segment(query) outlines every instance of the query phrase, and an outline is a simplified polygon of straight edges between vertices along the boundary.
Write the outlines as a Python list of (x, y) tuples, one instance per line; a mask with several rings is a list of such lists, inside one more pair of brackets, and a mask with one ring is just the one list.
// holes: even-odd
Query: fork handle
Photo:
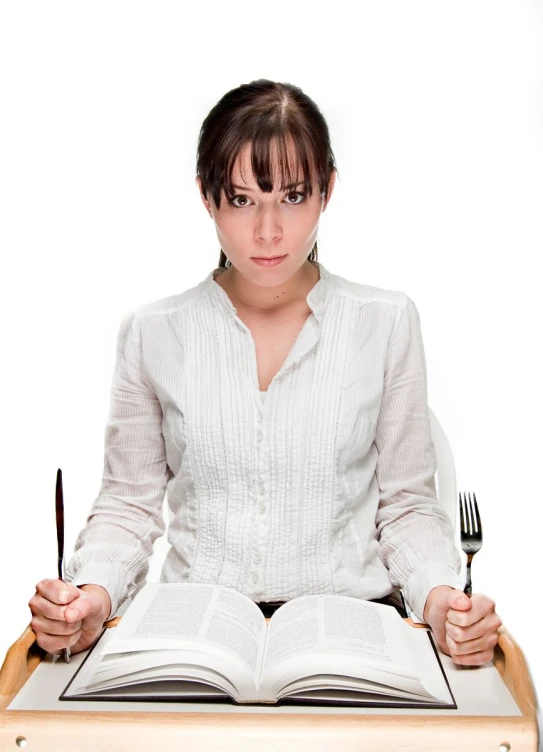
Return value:
[(469, 596), (473, 595), (472, 594), (472, 590), (471, 567), (471, 561), (472, 557), (468, 556), (467, 566), (466, 573), (466, 584), (464, 588), (464, 593)]
[[(464, 588), (464, 594), (471, 598), (472, 592), (471, 567), (472, 556), (468, 556), (466, 575), (466, 584)], [(457, 666), (459, 670), (470, 670), (478, 667), (475, 666), (458, 664), (460, 665)]]
[[(472, 592), (471, 566), (473, 554), (467, 554), (466, 580), (466, 584), (463, 591), (467, 596), (471, 598)], [(477, 666), (457, 664), (457, 668), (460, 670), (472, 670), (477, 668)]]

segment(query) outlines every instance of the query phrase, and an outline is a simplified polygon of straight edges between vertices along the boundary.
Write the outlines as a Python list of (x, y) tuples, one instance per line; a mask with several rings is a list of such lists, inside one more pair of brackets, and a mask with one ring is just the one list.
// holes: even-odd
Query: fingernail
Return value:
[(467, 605), (465, 604), (469, 603), (469, 599), (463, 596), (459, 598), (456, 600), (457, 605)]
[(72, 609), (71, 610), (67, 610), (65, 613), (65, 617), (69, 618), (70, 619), (74, 618), (73, 619), (77, 618), (78, 614), (76, 610)]

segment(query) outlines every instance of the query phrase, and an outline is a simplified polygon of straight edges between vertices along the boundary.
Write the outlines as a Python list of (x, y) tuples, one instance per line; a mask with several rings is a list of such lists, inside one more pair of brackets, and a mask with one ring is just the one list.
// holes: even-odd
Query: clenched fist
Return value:
[(502, 624), (500, 617), (496, 614), (494, 601), (484, 594), (473, 594), (470, 599), (461, 591), (448, 586), (438, 586), (431, 590), (426, 601), (423, 618), (430, 627), (440, 650), (451, 656), (454, 662), (459, 665), (480, 666), (492, 660), (495, 646), (498, 641), (498, 629)]
[(90, 647), (99, 635), (105, 622), (109, 617), (111, 609), (111, 601), (108, 592), (102, 586), (89, 584), (77, 587), (57, 579), (44, 579), (37, 584), (35, 594), (28, 603), (33, 616), (30, 625), (37, 636), (37, 644), (50, 653), (59, 653), (68, 646), (74, 654)]

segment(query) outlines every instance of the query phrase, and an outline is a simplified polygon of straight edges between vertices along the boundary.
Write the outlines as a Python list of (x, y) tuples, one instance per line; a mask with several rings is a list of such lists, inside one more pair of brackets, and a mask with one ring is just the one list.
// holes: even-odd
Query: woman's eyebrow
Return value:
[[(286, 186), (284, 190), (290, 190), (297, 187), (301, 185), (305, 185), (305, 181), (301, 180), (301, 181)], [(233, 189), (243, 190), (247, 192), (252, 192), (255, 190), (246, 186), (232, 185)]]

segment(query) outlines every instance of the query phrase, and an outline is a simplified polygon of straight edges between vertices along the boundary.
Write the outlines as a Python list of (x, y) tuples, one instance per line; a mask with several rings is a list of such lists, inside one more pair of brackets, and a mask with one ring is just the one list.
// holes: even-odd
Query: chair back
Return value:
[(428, 406), (428, 411), (432, 438), (436, 452), (437, 468), (436, 476), (437, 496), (451, 520), (456, 535), (457, 515), (457, 498), (456, 475), (454, 461), (451, 448), (443, 429), (432, 410)]

